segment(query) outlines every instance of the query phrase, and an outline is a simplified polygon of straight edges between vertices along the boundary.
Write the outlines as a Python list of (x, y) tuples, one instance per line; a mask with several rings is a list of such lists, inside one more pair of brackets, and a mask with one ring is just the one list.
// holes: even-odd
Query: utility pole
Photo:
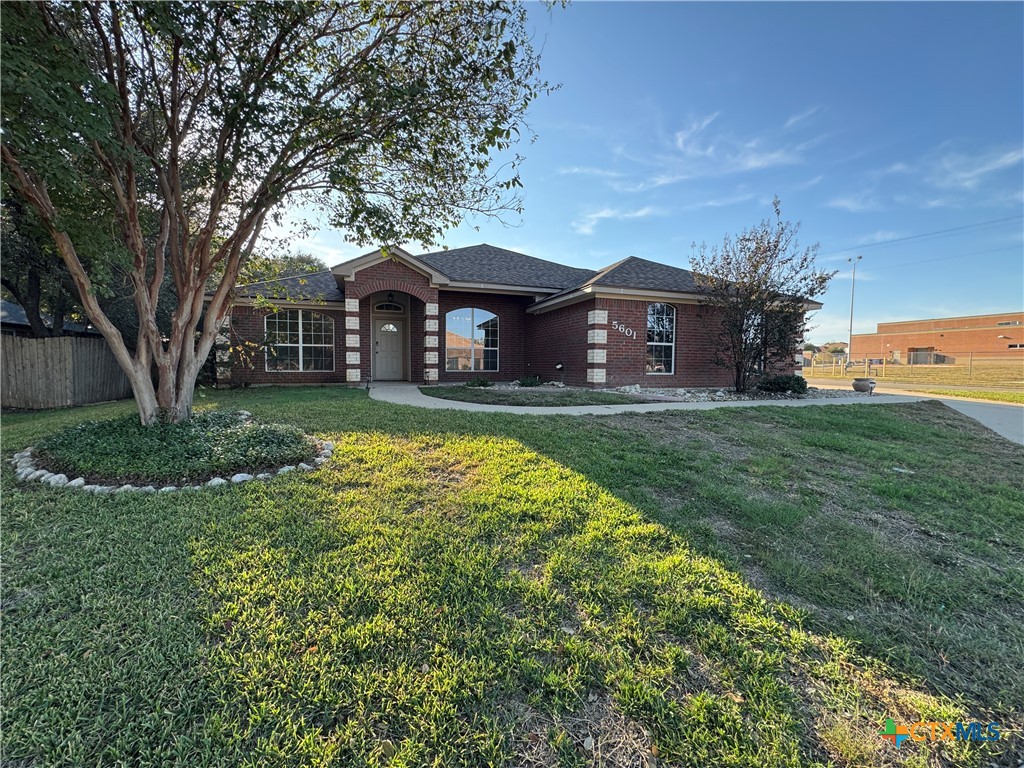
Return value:
[(854, 306), (855, 284), (857, 263), (862, 259), (862, 255), (857, 255), (855, 259), (851, 257), (847, 259), (848, 263), (852, 263), (851, 293), (850, 308), (849, 337), (849, 344), (847, 352), (847, 369), (852, 361), (852, 342), (853, 328)]

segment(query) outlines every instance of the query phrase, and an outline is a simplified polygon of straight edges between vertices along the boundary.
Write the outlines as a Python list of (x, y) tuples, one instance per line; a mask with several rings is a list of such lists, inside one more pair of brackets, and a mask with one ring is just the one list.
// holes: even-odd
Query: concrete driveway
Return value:
[(1004, 437), (1019, 444), (1024, 444), (1024, 406), (1010, 404), (990, 403), (956, 399), (935, 397), (946, 405), (975, 420)]

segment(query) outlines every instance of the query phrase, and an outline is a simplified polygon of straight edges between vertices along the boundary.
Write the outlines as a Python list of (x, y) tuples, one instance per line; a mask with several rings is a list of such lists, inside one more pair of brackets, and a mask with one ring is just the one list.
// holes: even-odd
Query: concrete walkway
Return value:
[(794, 407), (836, 405), (877, 405), (906, 403), (937, 399), (1005, 437), (1018, 443), (1024, 444), (1024, 406), (1020, 406), (959, 401), (918, 395), (879, 395), (797, 400), (699, 402), (651, 402), (631, 404), (554, 407), (520, 406), (471, 403), (430, 397), (420, 392), (418, 385), (405, 382), (392, 383), (372, 383), (368, 392), (371, 399), (403, 405), (434, 409), (479, 412), (499, 412), (532, 415), (604, 415), (682, 410), (706, 410), (725, 407), (754, 407), (763, 406)]

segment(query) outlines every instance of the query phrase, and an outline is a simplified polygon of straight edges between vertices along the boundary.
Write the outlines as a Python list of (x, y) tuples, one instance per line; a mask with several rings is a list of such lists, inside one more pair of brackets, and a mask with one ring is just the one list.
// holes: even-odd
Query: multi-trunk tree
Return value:
[(755, 227), (742, 231), (735, 239), (726, 235), (721, 247), (700, 246), (691, 260), (691, 268), (704, 297), (702, 302), (710, 311), (709, 315), (719, 322), (715, 363), (732, 371), (736, 391), (744, 392), (762, 375), (770, 373), (784, 361), (790, 364), (804, 337), (807, 302), (823, 294), (835, 272), (820, 271), (815, 264), (818, 244), (801, 249), (796, 240), (800, 224), (781, 220), (780, 200), (773, 199), (774, 220), (766, 219)]
[[(360, 0), (356, 2), (166, 3), (21, 3), (5, 8), (3, 30), (2, 159), (6, 183), (30, 205), (66, 266), (90, 322), (103, 334), (130, 380), (143, 423), (189, 419), (195, 380), (229, 311), (233, 287), (266, 225), (289, 204), (322, 212), (353, 241), (366, 246), (416, 241), (428, 245), (470, 211), (496, 215), (519, 206), (518, 155), (510, 154), (532, 100), (547, 89), (528, 35), (525, 10), (517, 2), (417, 3)], [(129, 276), (137, 324), (135, 343), (128, 344), (99, 302), (94, 275), (114, 263)], [(120, 247), (98, 250), (86, 233), (98, 223), (116, 234)], [(157, 320), (168, 276), (174, 286), (169, 328), (162, 331)]]

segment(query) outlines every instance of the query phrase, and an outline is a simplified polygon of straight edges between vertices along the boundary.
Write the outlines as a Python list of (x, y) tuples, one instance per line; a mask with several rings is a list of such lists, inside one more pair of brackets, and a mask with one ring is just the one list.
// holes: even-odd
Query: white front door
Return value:
[(374, 325), (375, 346), (374, 365), (374, 380), (404, 380), (404, 319), (376, 319)]

